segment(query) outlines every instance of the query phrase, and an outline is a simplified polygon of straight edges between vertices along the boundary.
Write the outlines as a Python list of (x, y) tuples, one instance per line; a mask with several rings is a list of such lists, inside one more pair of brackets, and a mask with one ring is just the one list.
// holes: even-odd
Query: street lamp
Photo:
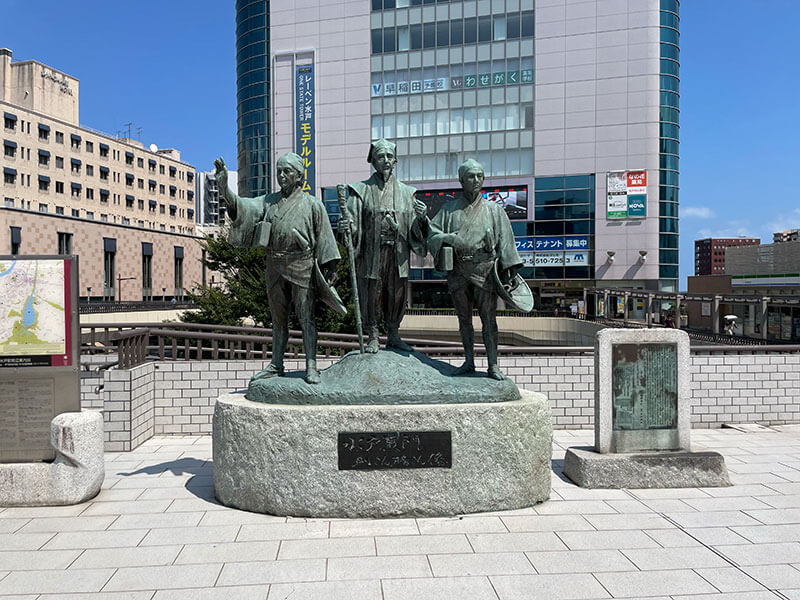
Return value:
[(121, 295), (122, 297), (121, 290), (121, 282), (124, 281), (137, 279), (133, 276), (129, 277), (123, 277), (120, 275), (118, 275), (118, 289), (117, 287), (118, 293), (118, 302), (122, 302)]
[(91, 299), (91, 292), (92, 288), (91, 286), (87, 286), (87, 303), (90, 303)]

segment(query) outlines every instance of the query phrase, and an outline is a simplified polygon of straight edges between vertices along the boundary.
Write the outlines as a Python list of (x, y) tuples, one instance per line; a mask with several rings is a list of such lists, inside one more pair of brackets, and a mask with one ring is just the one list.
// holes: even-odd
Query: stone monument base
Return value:
[(0, 506), (47, 506), (76, 504), (89, 500), (99, 493), (104, 477), (104, 459), (103, 420), (101, 412), (92, 411), (61, 413), (51, 420), (51, 443), (57, 455), (52, 462), (17, 463), (0, 463)]
[[(451, 516), (457, 514), (523, 508), (550, 498), (552, 429), (550, 407), (544, 394), (522, 391), (519, 401), (443, 404), (305, 405), (269, 404), (248, 401), (242, 393), (220, 395), (216, 405), (213, 426), (213, 476), (217, 499), (226, 505), (250, 511), (284, 516), (345, 517)], [(369, 432), (449, 432), (452, 446), (452, 467), (444, 467), (437, 461), (423, 463), (426, 468), (387, 468), (373, 464), (367, 468), (341, 468), (339, 433), (361, 433), (361, 450), (369, 450)]]
[(731, 485), (723, 456), (716, 452), (669, 451), (626, 453), (598, 453), (591, 447), (572, 447), (567, 450), (564, 462), (564, 474), (577, 485), (587, 488), (635, 489), (650, 488), (723, 487)]

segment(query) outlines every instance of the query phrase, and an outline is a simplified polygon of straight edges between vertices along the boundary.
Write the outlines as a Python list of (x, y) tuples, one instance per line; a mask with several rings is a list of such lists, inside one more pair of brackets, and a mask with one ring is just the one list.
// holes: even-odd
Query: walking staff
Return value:
[[(349, 262), (349, 266), (354, 303), (355, 316), (360, 350), (364, 354), (364, 344), (362, 326), (362, 322), (358, 289), (358, 283), (355, 262), (355, 256), (353, 248), (352, 239), (350, 235), (345, 235), (344, 241), (348, 254)], [(346, 220), (350, 225), (350, 216), (346, 204), (346, 185), (338, 184), (337, 189), (338, 202), (341, 214), (340, 220)]]

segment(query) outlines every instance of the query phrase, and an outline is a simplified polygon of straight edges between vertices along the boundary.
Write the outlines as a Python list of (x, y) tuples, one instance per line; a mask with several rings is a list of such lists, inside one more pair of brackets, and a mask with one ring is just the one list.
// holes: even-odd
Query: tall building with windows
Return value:
[(195, 221), (195, 167), (181, 161), (179, 150), (146, 148), (138, 140), (114, 138), (79, 124), (79, 80), (34, 60), (13, 62), (10, 49), (0, 49), (0, 106), (2, 110), (3, 178), (0, 211), (0, 254), (76, 254), (80, 256), (81, 295), (95, 298), (133, 300), (179, 296), (200, 277), (200, 257)]
[[(309, 0), (300, 7), (291, 2), (271, 5), (268, 34), (272, 69), (270, 96), (274, 126), (270, 131), (271, 160), (292, 149), (306, 156), (309, 189), (325, 198), (331, 213), (336, 213), (335, 184), (366, 178), (371, 170), (364, 158), (370, 141), (382, 137), (397, 142), (399, 178), (415, 187), (433, 211), (458, 190), (457, 167), (470, 156), (484, 164), (486, 197), (506, 206), (525, 265), (523, 273), (543, 306), (577, 300), (585, 287), (606, 286), (676, 291), (678, 278), (679, 0)], [(429, 305), (443, 298), (443, 275), (433, 270), (431, 262), (417, 261), (412, 272), (411, 303)]]
[(750, 245), (760, 245), (760, 239), (756, 238), (738, 237), (736, 238), (708, 238), (700, 240), (695, 240), (695, 276), (710, 275), (720, 275), (726, 273), (726, 248)]
[(244, 196), (254, 197), (271, 191), (271, 178), (270, 153), (272, 133), (270, 125), (270, 4), (269, 0), (236, 0), (236, 62), (237, 84), (237, 117), (238, 187)]

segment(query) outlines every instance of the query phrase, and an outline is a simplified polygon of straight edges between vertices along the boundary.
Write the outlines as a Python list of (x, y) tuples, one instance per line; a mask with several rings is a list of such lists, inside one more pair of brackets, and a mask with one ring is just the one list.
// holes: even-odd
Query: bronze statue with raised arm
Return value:
[(283, 360), (288, 341), (288, 314), (293, 303), (302, 330), (304, 350), (306, 355), (306, 382), (317, 383), (321, 380), (316, 365), (317, 334), (314, 318), (314, 302), (317, 293), (326, 292), (340, 256), (325, 208), (320, 200), (302, 191), (303, 162), (299, 155), (289, 152), (278, 159), (276, 167), (280, 192), (249, 198), (239, 197), (228, 188), (228, 172), (222, 157), (215, 161), (217, 185), (227, 203), (229, 216), (232, 220), (228, 240), (234, 245), (266, 248), (266, 284), (272, 320), (273, 336), (272, 359), (267, 367), (252, 377), (250, 381), (282, 375), (284, 371)]

